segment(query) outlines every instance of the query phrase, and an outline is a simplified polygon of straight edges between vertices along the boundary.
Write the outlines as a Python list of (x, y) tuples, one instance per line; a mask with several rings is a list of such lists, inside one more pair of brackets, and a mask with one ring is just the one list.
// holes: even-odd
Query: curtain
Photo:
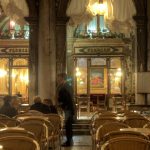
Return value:
[(125, 34), (128, 33), (134, 32), (135, 24), (133, 19), (131, 18), (136, 14), (136, 10), (132, 0), (107, 0), (108, 7), (108, 11), (109, 10), (111, 6), (111, 12), (108, 12), (108, 13), (105, 18), (106, 20), (106, 24), (108, 27), (112, 32), (125, 33)]
[(25, 0), (0, 0), (0, 2), (4, 11), (4, 13), (8, 16), (13, 20), (19, 24), (21, 25), (25, 23), (24, 17), (29, 15), (29, 12), (27, 4)]
[(88, 8), (87, 9), (90, 0), (71, 0), (71, 1), (68, 8), (67, 9), (67, 14), (70, 18), (69, 23), (69, 25), (79, 25), (83, 23), (87, 23), (91, 20), (92, 20), (93, 15), (92, 14)]
[[(128, 33), (133, 31), (135, 24), (134, 26), (134, 22), (132, 18), (136, 13), (136, 10), (132, 0), (102, 0), (104, 1), (102, 2), (107, 4), (107, 7), (106, 12), (104, 16), (105, 18), (106, 24), (111, 31), (114, 32)], [(71, 0), (70, 5), (69, 5), (67, 10), (67, 14), (70, 18), (69, 24), (72, 25), (78, 25), (84, 23), (89, 23), (95, 15), (91, 10), (90, 7), (92, 5), (96, 2), (99, 2), (99, 0)]]

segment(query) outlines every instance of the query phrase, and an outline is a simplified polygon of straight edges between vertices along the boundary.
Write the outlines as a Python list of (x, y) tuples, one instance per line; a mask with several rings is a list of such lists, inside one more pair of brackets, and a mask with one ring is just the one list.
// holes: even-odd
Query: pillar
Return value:
[(147, 0), (134, 0), (135, 5), (137, 13), (136, 12), (136, 16), (134, 16), (134, 19), (136, 23), (137, 31), (137, 69), (138, 73), (140, 71), (147, 71), (147, 53), (148, 55), (147, 50)]
[(56, 77), (56, 52), (55, 33), (55, 1), (53, 0), (40, 0), (39, 7), (39, 39), (37, 43), (38, 47), (39, 47), (38, 52), (39, 53), (38, 58), (38, 92), (42, 99), (45, 98), (50, 98), (54, 101), (55, 101), (55, 97)]

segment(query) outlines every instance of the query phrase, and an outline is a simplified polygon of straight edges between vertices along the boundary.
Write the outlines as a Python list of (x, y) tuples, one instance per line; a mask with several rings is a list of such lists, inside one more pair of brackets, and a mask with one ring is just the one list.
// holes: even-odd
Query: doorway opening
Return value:
[(94, 112), (100, 109), (104, 109), (107, 110), (110, 106), (112, 102), (111, 103), (110, 97), (113, 95), (120, 95), (124, 92), (124, 88), (123, 67), (123, 56), (115, 56), (95, 57), (87, 57), (81, 56), (83, 57), (75, 57), (74, 62), (75, 66), (74, 67), (75, 72), (74, 85), (75, 97), (77, 109), (77, 118), (80, 119), (90, 119)]

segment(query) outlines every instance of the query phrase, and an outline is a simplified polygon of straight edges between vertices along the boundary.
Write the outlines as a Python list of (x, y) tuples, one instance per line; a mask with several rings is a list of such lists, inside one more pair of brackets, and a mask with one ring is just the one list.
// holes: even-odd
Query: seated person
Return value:
[(13, 117), (17, 115), (18, 113), (16, 109), (14, 109), (16, 108), (12, 106), (12, 97), (8, 95), (3, 98), (4, 103), (2, 107), (0, 109), (0, 114), (1, 114), (5, 115), (9, 117)]
[(43, 103), (49, 107), (50, 111), (50, 113), (54, 113), (58, 114), (58, 112), (56, 108), (53, 104), (51, 99), (45, 99), (44, 98)]
[(12, 96), (12, 102), (11, 103), (14, 108), (18, 111), (19, 109), (20, 104), (18, 96)]
[(41, 112), (45, 114), (51, 113), (48, 106), (42, 103), (42, 101), (40, 97), (39, 96), (35, 96), (34, 99), (34, 103), (35, 104), (31, 105), (30, 110), (35, 110)]

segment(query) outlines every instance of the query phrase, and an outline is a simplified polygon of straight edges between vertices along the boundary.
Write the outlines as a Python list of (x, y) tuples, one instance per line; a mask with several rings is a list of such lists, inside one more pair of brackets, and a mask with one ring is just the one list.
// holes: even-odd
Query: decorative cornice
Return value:
[(22, 54), (29, 54), (29, 48), (27, 47), (12, 47), (14, 48), (10, 47), (8, 48), (0, 48), (0, 55), (3, 54), (3, 55), (5, 54), (9, 55), (7, 54), (11, 55)]

